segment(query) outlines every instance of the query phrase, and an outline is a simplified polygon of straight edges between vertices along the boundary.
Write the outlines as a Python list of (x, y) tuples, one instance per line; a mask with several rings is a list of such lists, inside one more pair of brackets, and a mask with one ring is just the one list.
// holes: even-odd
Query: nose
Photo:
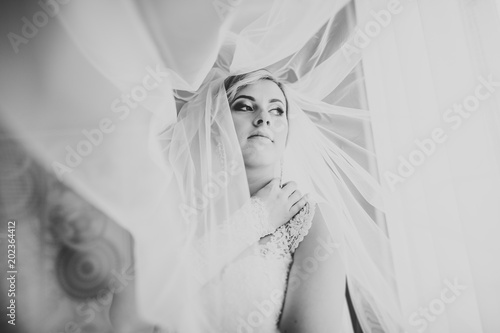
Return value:
[(258, 113), (254, 120), (254, 126), (256, 126), (257, 127), (266, 124), (264, 125), (270, 126), (271, 124), (271, 116), (268, 112), (264, 111), (262, 111)]

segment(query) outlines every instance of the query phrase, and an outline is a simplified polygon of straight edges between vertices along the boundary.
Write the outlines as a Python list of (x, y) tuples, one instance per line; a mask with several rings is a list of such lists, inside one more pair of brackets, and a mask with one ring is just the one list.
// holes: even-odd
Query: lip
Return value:
[(259, 137), (265, 138), (269, 140), (274, 143), (274, 142), (270, 136), (265, 133), (259, 132), (255, 133), (254, 133), (247, 138), (249, 139)]

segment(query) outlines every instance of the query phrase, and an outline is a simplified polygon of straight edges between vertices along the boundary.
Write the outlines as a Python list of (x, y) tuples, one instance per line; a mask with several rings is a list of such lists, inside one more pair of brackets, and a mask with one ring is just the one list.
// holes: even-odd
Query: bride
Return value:
[[(223, 332), (278, 332), (278, 325), (289, 332), (298, 331), (328, 332), (337, 331), (340, 323), (345, 283), (345, 274), (340, 259), (328, 258), (333, 264), (328, 266), (330, 282), (321, 289), (311, 287), (313, 283), (308, 280), (309, 291), (297, 290), (287, 293), (287, 280), (295, 251), (312, 254), (307, 245), (299, 247), (305, 236), (312, 230), (317, 235), (325, 232), (324, 224), (315, 213), (315, 205), (307, 195), (302, 195), (295, 182), (290, 181), (282, 185), (282, 177), (274, 177), (280, 173), (288, 136), (287, 103), (284, 86), (264, 70), (228, 77), (225, 81), (225, 87), (236, 134), (242, 153), (251, 200), (249, 205), (239, 212), (238, 219), (233, 218), (229, 227), (234, 228), (234, 236), (244, 241), (242, 247), (235, 252), (237, 258), (224, 269), (221, 275), (209, 283), (207, 294), (215, 299), (220, 298), (224, 311), (220, 326), (216, 331)], [(290, 299), (281, 323), (279, 319), (284, 307), (286, 297)], [(321, 301), (318, 296), (320, 290), (329, 296)], [(314, 276), (318, 283), (320, 278), (318, 273)], [(300, 304), (309, 304), (305, 310)], [(325, 274), (327, 270), (321, 268), (321, 274)], [(206, 304), (211, 305), (210, 296)], [(316, 297), (315, 303), (309, 302)]]
[[(176, 123), (166, 128), (159, 136), (167, 166), (173, 175), (169, 191), (169, 210), (183, 221), (182, 227), (174, 228), (165, 237), (172, 250), (164, 252), (165, 263), (170, 263), (169, 272), (162, 275), (165, 282), (160, 292), (149, 292), (146, 317), (157, 322), (160, 317), (165, 330), (184, 332), (352, 332), (345, 298), (346, 278), (360, 322), (366, 332), (399, 332), (394, 317), (397, 311), (388, 296), (384, 301), (381, 294), (391, 292), (369, 258), (355, 230), (345, 222), (355, 215), (364, 224), (367, 218), (354, 201), (333, 162), (338, 163), (346, 174), (352, 172), (351, 166), (342, 163), (343, 153), (327, 143), (324, 137), (298, 104), (310, 107), (265, 69), (229, 76), (215, 68), (200, 89), (181, 109)], [(148, 275), (138, 267), (137, 273), (143, 287), (151, 274), (159, 274), (160, 268), (150, 270)], [(375, 236), (373, 227), (369, 225), (360, 231)]]

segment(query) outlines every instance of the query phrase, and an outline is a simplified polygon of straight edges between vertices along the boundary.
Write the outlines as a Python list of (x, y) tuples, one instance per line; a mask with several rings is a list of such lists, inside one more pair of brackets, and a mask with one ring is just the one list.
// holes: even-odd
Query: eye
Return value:
[(280, 116), (282, 116), (284, 113), (283, 109), (278, 107), (279, 108), (276, 108), (269, 111), (275, 115)]
[(242, 103), (238, 103), (234, 105), (233, 108), (236, 111), (253, 111), (252, 106)]

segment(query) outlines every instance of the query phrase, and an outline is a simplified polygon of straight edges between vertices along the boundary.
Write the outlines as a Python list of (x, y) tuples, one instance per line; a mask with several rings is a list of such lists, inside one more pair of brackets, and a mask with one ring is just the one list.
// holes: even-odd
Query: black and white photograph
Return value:
[(500, 333), (500, 63), (500, 0), (2, 0), (0, 10), (0, 333)]

